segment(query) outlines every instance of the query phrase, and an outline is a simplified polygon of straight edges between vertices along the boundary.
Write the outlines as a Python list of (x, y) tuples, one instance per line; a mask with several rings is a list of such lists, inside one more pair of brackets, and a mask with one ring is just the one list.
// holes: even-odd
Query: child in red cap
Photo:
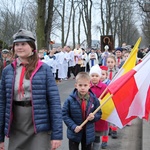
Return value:
[(111, 80), (108, 78), (108, 67), (106, 66), (100, 66), (101, 70), (102, 70), (101, 81), (107, 85), (109, 84)]

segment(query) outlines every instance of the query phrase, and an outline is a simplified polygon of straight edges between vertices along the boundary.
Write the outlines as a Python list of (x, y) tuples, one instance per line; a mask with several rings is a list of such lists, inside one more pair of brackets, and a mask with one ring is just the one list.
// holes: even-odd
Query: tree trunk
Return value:
[(101, 20), (102, 24), (101, 31), (102, 35), (105, 35), (105, 25), (104, 21), (105, 23), (104, 18), (103, 5), (103, 0), (101, 0), (100, 7), (101, 14), (100, 12), (101, 16)]
[(75, 41), (75, 9), (73, 4), (73, 10), (72, 23), (72, 31), (73, 45), (73, 49), (74, 49), (76, 44)]
[(49, 44), (51, 40), (50, 37), (51, 30), (52, 28), (53, 14), (54, 13), (53, 10), (54, 0), (49, 0), (48, 7), (48, 17), (46, 21), (45, 32), (45, 37), (46, 47), (49, 51)]
[(61, 42), (62, 46), (63, 48), (64, 46), (65, 41), (64, 43), (65, 40), (65, 33), (63, 32), (65, 32), (64, 28), (65, 18), (65, 8), (66, 4), (65, 0), (63, 0), (63, 4), (62, 17), (61, 15), (62, 20), (61, 24), (62, 36), (61, 40), (62, 44)]
[(70, 29), (71, 20), (72, 16), (73, 5), (75, 4), (71, 3), (71, 8), (68, 22), (68, 27), (66, 35), (66, 39), (65, 40), (64, 45), (66, 45), (68, 40)]
[(92, 7), (92, 3), (93, 5), (92, 0), (90, 0), (90, 5), (88, 0), (87, 2), (86, 0), (84, 2), (84, 8), (85, 18), (87, 30), (86, 37), (88, 48), (91, 48), (91, 41), (92, 37), (91, 32), (91, 24), (92, 20), (91, 22), (92, 17), (91, 19)]
[(41, 2), (41, 0), (37, 0), (38, 7), (37, 18), (37, 25), (36, 29), (37, 41), (37, 48), (38, 50), (42, 48), (42, 47), (46, 47), (45, 36), (45, 30), (44, 32), (45, 26), (45, 12), (46, 4), (46, 0), (42, 0)]
[(82, 13), (79, 9), (80, 14), (79, 12), (79, 17), (78, 21), (79, 19), (78, 26), (78, 44), (81, 44), (80, 39), (81, 27), (80, 29), (81, 25), (81, 14), (82, 16), (81, 12)]

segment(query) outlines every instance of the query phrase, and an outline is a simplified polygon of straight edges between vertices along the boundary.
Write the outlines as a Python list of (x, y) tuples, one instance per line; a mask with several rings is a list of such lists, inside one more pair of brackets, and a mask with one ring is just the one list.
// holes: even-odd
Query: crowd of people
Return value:
[[(88, 51), (77, 44), (75, 49), (73, 49), (69, 46), (54, 48), (49, 51), (44, 48), (36, 51), (35, 39), (32, 32), (22, 29), (21, 29), (12, 37), (14, 38), (13, 45), (10, 50), (4, 48), (1, 52), (0, 59), (0, 75), (1, 79), (0, 92), (0, 149), (4, 150), (4, 138), (5, 136), (9, 137), (9, 143), (8, 150), (26, 149), (31, 150), (49, 150), (47, 149), (55, 150), (61, 145), (62, 137), (62, 122), (63, 120), (67, 127), (67, 137), (69, 140), (69, 150), (78, 150), (80, 142), (82, 146), (82, 150), (93, 150), (106, 149), (108, 144), (109, 135), (113, 138), (117, 138), (117, 132), (118, 128), (113, 124), (111, 124), (101, 119), (102, 113), (100, 109), (96, 114), (92, 114), (100, 105), (98, 97), (100, 97), (118, 71), (122, 66), (129, 55), (133, 48), (125, 43), (113, 50), (109, 51), (109, 46), (105, 44), (104, 51), (92, 49)], [(67, 80), (71, 78), (75, 79), (75, 88), (65, 101), (62, 108), (61, 107), (59, 92), (56, 82), (60, 82), (63, 80)], [(144, 56), (149, 50), (148, 48), (139, 50), (137, 60), (138, 64)], [(80, 126), (86, 119), (88, 120), (87, 124), (82, 127)]]
[[(59, 81), (66, 80), (71, 77), (72, 74), (73, 78), (75, 78), (78, 73), (83, 71), (84, 72), (89, 72), (92, 66), (96, 65), (97, 64), (101, 66), (107, 66), (108, 68), (108, 73), (110, 70), (110, 63), (109, 66), (105, 60), (112, 59), (115, 61), (113, 65), (112, 78), (117, 71), (121, 68), (126, 59), (130, 53), (132, 48), (130, 45), (126, 45), (126, 43), (123, 43), (123, 45), (111, 51), (109, 51), (109, 47), (107, 44), (104, 48), (104, 52), (99, 49), (95, 49), (87, 50), (83, 48), (81, 48), (79, 44), (77, 44), (75, 49), (73, 49), (69, 46), (54, 48), (52, 50), (48, 51), (48, 50), (44, 48), (40, 50), (39, 51), (38, 53), (41, 60), (46, 63), (51, 67), (53, 74), (56, 80)], [(146, 49), (140, 49), (138, 53), (138, 55), (137, 62), (141, 60), (145, 55), (149, 49), (145, 48)], [(111, 63), (111, 61), (108, 62)]]
[[(72, 75), (74, 79), (77, 75), (76, 85), (78, 82), (78, 74), (82, 78), (81, 74), (78, 73), (82, 72), (89, 72), (90, 74), (90, 88), (97, 98), (99, 98), (108, 84), (109, 84), (118, 71), (122, 66), (128, 57), (133, 47), (133, 46), (128, 45), (124, 42), (121, 47), (117, 47), (117, 48), (111, 51), (109, 51), (109, 47), (107, 44), (104, 48), (104, 53), (99, 50), (92, 49), (89, 51), (83, 48), (81, 48), (79, 44), (77, 44), (75, 49), (71, 49), (68, 45), (63, 48), (53, 49), (49, 54), (48, 51), (43, 49), (41, 54), (40, 52), (39, 56), (45, 63), (49, 64), (53, 71), (54, 76), (56, 79), (56, 81), (60, 81), (69, 79)], [(113, 138), (117, 138), (118, 137), (117, 132), (118, 128), (113, 124), (110, 124), (102, 120), (100, 120), (95, 123), (95, 139), (93, 143), (92, 144), (93, 150), (95, 150), (102, 148), (106, 150), (109, 138), (108, 134), (109, 135)], [(148, 48), (144, 49), (140, 49), (138, 53), (137, 62), (138, 63), (139, 63), (149, 50)], [(78, 141), (77, 139), (73, 142), (77, 142), (76, 148), (72, 149), (72, 139), (71, 135), (68, 135), (70, 141), (69, 142), (70, 150), (72, 150), (77, 149), (78, 145)], [(66, 124), (70, 128), (69, 122), (70, 124), (71, 120), (66, 120), (66, 116), (64, 120)], [(91, 71), (96, 69), (92, 69), (97, 65), (99, 66), (94, 73), (95, 74), (91, 74)], [(70, 101), (68, 105), (68, 99), (66, 103), (70, 110), (71, 106), (68, 106), (71, 102)], [(131, 125), (131, 122), (127, 124), (127, 125)], [(82, 148), (88, 150), (88, 147), (84, 148)], [(103, 83), (105, 88), (102, 88)], [(86, 81), (82, 82), (86, 84)], [(67, 115), (65, 111), (64, 115), (66, 115)], [(85, 146), (83, 142), (83, 147)], [(47, 56), (49, 55), (49, 58)], [(74, 131), (76, 131), (75, 128)]]

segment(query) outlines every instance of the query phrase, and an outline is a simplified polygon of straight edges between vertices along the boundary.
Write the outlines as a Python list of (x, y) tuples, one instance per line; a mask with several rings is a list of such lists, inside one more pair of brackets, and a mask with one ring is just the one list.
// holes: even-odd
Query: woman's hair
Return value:
[(90, 81), (90, 77), (88, 73), (86, 72), (79, 72), (76, 77), (76, 82), (77, 84), (78, 80), (82, 79), (86, 79), (86, 80)]
[[(29, 64), (27, 65), (26, 66), (26, 72), (25, 77), (26, 79), (30, 79), (32, 73), (35, 69), (37, 65), (39, 58), (39, 57), (36, 51), (36, 46), (34, 41), (27, 41), (27, 42), (33, 50), (32, 53), (33, 51), (33, 55), (29, 56), (28, 59)], [(15, 52), (14, 49), (15, 43), (13, 45), (13, 53), (15, 56)]]

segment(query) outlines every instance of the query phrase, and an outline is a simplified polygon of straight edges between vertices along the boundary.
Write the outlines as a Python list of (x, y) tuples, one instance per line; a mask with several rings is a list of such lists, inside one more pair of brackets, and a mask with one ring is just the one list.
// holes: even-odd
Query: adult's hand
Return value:
[(4, 150), (4, 142), (3, 142), (1, 143), (0, 144), (0, 150)]
[(61, 142), (63, 141), (60, 140), (51, 140), (51, 150), (54, 150), (61, 146)]

